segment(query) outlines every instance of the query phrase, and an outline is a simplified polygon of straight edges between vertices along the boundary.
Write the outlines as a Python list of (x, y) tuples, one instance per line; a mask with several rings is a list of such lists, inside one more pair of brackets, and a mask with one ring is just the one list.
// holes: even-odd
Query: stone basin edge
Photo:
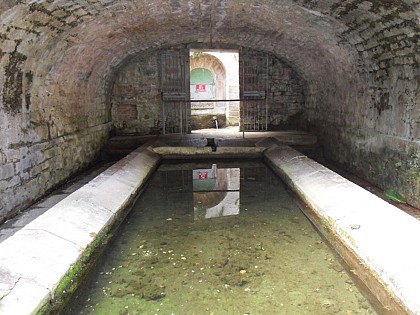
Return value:
[(420, 314), (420, 300), (418, 296), (420, 289), (420, 255), (413, 240), (420, 239), (420, 221), (364, 189), (286, 145), (274, 145), (264, 152), (265, 161), (297, 195), (304, 205), (302, 210), (339, 254), (358, 281), (375, 304), (380, 314)]

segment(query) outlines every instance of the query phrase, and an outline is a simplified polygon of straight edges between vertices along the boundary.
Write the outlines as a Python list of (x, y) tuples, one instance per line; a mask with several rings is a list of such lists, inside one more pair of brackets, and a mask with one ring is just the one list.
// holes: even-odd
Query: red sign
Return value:
[(196, 92), (206, 92), (206, 84), (196, 84)]
[(201, 180), (207, 180), (208, 178), (208, 173), (206, 172), (199, 172), (198, 175), (198, 179)]

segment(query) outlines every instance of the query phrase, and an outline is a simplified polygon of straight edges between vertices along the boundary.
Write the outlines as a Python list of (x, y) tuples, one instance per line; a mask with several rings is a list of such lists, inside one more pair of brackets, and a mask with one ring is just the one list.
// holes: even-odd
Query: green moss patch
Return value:
[(90, 269), (90, 266), (95, 262), (94, 256), (99, 255), (100, 254), (100, 250), (107, 242), (110, 236), (108, 227), (106, 227), (98, 234), (97, 234), (92, 242), (84, 251), (81, 257), (75, 264), (71, 265), (65, 276), (60, 281), (51, 296), (50, 300), (39, 309), (37, 313), (39, 315), (44, 314), (57, 313), (57, 312), (73, 294), (77, 288), (80, 281), (82, 281), (84, 277)]
[(22, 68), (27, 58), (26, 56), (18, 52), (17, 49), (19, 42), (17, 42), (15, 50), (10, 54), (8, 63), (5, 67), (5, 80), (3, 88), (3, 103), (5, 108), (9, 113), (14, 114), (21, 112), (23, 89), (22, 83), (23, 77), (23, 72)]

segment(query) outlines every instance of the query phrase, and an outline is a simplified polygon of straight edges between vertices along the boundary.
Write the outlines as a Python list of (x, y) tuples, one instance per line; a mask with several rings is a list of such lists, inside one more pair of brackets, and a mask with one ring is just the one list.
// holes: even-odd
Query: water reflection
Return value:
[(216, 164), (212, 164), (212, 167), (208, 169), (193, 169), (193, 189), (194, 211), (194, 217), (196, 220), (213, 218), (222, 216), (239, 215), (240, 195), (240, 168), (218, 168)]
[[(91, 279), (84, 281), (84, 288), (75, 294), (80, 296), (69, 301), (69, 309), (59, 314), (274, 314), (374, 314), (372, 308), (358, 291), (335, 256), (300, 210), (278, 177), (264, 165), (258, 162), (218, 162), (217, 167), (208, 162), (184, 164), (165, 163), (161, 165), (138, 200), (98, 261), (98, 268), (89, 272)], [(241, 215), (204, 220), (212, 215), (238, 213), (239, 187), (240, 191)], [(202, 208), (202, 214), (195, 213), (202, 220), (193, 221), (193, 208)], [(230, 193), (237, 194), (230, 200)], [(217, 193), (217, 197), (205, 197)]]

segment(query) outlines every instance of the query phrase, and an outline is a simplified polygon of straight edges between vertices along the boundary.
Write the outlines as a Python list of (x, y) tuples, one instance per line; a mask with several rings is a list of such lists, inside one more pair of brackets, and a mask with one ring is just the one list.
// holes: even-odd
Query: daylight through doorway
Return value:
[(190, 49), (190, 89), (191, 111), (190, 122), (191, 120), (191, 130), (197, 130), (213, 128), (215, 129), (235, 126), (239, 125), (240, 104), (239, 100), (239, 52), (235, 50)]

